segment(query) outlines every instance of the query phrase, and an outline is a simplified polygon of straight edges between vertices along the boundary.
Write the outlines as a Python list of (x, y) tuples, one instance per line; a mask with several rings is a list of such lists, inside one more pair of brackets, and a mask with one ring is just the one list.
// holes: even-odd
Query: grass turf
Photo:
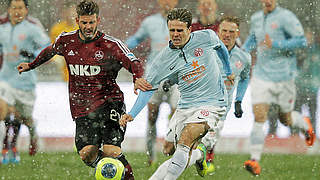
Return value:
[[(256, 177), (252, 175), (243, 168), (243, 163), (250, 155), (228, 154), (217, 154), (214, 161), (215, 162), (216, 170), (214, 174), (202, 178), (198, 176), (194, 166), (184, 172), (179, 179), (184, 180), (245, 180), (249, 179), (270, 180), (287, 180), (291, 179), (300, 180), (320, 180), (320, 155), (293, 155), (271, 154), (264, 154), (261, 161), (262, 171), (260, 176)], [(68, 152), (57, 152), (55, 153), (39, 153), (32, 157), (25, 153), (21, 153), (21, 162), (18, 164), (0, 165), (0, 179), (3, 180), (83, 180), (94, 180), (94, 169), (87, 167), (80, 159), (76, 153)], [(147, 156), (143, 153), (127, 153), (126, 155), (133, 168), (136, 180), (147, 180), (152, 174), (160, 163), (168, 158), (160, 154), (158, 156), (158, 161), (154, 166), (150, 167), (147, 166)]]

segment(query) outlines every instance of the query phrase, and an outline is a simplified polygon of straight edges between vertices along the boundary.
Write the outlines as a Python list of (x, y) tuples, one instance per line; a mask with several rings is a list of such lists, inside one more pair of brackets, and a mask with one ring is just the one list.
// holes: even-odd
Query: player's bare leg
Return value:
[(35, 155), (37, 153), (38, 147), (38, 138), (36, 133), (36, 129), (33, 119), (30, 117), (26, 118), (23, 118), (23, 124), (25, 124), (28, 128), (30, 136), (29, 154), (31, 156)]
[(121, 161), (125, 168), (125, 175), (124, 180), (134, 180), (134, 176), (133, 171), (131, 166), (125, 157), (125, 156), (122, 152), (120, 147), (112, 145), (103, 145), (103, 150), (106, 158), (107, 157), (112, 157), (118, 159), (120, 161)]
[(250, 150), (251, 158), (244, 163), (244, 168), (246, 169), (254, 175), (260, 175), (261, 171), (261, 168), (258, 162), (260, 161), (262, 152), (263, 150), (264, 143), (264, 139), (263, 126), (265, 121), (266, 121), (269, 109), (269, 105), (267, 104), (255, 104), (254, 106), (253, 104), (253, 109), (255, 120), (250, 137)]
[(155, 160), (155, 153), (154, 148), (156, 141), (157, 136), (156, 123), (158, 117), (159, 109), (159, 105), (150, 103), (148, 103), (148, 115), (147, 134), (147, 147), (148, 163), (150, 167)]
[(6, 126), (6, 134), (4, 139), (3, 140), (3, 147), (2, 151), (3, 159), (3, 163), (6, 164), (10, 162), (15, 163), (19, 163), (20, 161), (20, 156), (18, 150), (17, 152), (16, 144), (19, 133), (20, 127), (21, 127), (21, 123), (16, 119), (15, 118), (13, 113), (11, 113), (5, 118)]
[(296, 111), (291, 111), (293, 112), (284, 113), (280, 113), (280, 122), (285, 125), (287, 126), (296, 127), (300, 129), (303, 133), (305, 136), (306, 143), (308, 146), (312, 146), (316, 138), (313, 127), (309, 118), (307, 117), (303, 117), (300, 113)]
[[(200, 156), (197, 157), (199, 158), (193, 158), (191, 157), (190, 159), (193, 159), (193, 162), (189, 161), (189, 156), (191, 152), (191, 155), (195, 155), (191, 150), (191, 149), (196, 142), (198, 142), (199, 138), (204, 136), (207, 131), (210, 127), (205, 123), (190, 123), (186, 125), (182, 131), (177, 147), (171, 159), (171, 162), (168, 167), (167, 173), (164, 179), (167, 180), (173, 180), (178, 178), (187, 166), (188, 164), (191, 165), (197, 161), (197, 160), (204, 161), (205, 163), (205, 158), (204, 160), (205, 154), (201, 154), (200, 149), (198, 149)], [(207, 152), (203, 152), (201, 153), (205, 153)]]

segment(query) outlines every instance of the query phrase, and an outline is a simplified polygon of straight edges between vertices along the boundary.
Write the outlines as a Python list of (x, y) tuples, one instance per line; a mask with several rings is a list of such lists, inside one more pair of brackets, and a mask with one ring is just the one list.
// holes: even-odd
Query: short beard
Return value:
[(97, 26), (93, 31), (93, 36), (91, 37), (87, 37), (84, 32), (83, 32), (81, 28), (79, 28), (80, 32), (85, 39), (87, 41), (92, 40), (94, 38), (97, 31)]

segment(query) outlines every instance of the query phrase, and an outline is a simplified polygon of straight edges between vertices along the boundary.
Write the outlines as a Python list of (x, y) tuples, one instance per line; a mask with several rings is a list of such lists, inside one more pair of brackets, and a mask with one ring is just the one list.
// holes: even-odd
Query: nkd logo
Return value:
[(89, 76), (93, 76), (99, 74), (101, 70), (100, 66), (81, 65), (75, 65), (69, 64), (69, 67), (71, 75)]

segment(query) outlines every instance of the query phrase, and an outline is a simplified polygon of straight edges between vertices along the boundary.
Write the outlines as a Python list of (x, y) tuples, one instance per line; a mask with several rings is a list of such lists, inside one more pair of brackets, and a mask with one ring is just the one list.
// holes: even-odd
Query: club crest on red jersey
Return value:
[(197, 57), (199, 57), (203, 55), (203, 49), (201, 48), (196, 48), (194, 51), (194, 55)]
[(100, 60), (103, 59), (104, 55), (104, 53), (103, 52), (99, 50), (100, 51), (96, 51), (95, 54), (95, 58), (96, 60)]

